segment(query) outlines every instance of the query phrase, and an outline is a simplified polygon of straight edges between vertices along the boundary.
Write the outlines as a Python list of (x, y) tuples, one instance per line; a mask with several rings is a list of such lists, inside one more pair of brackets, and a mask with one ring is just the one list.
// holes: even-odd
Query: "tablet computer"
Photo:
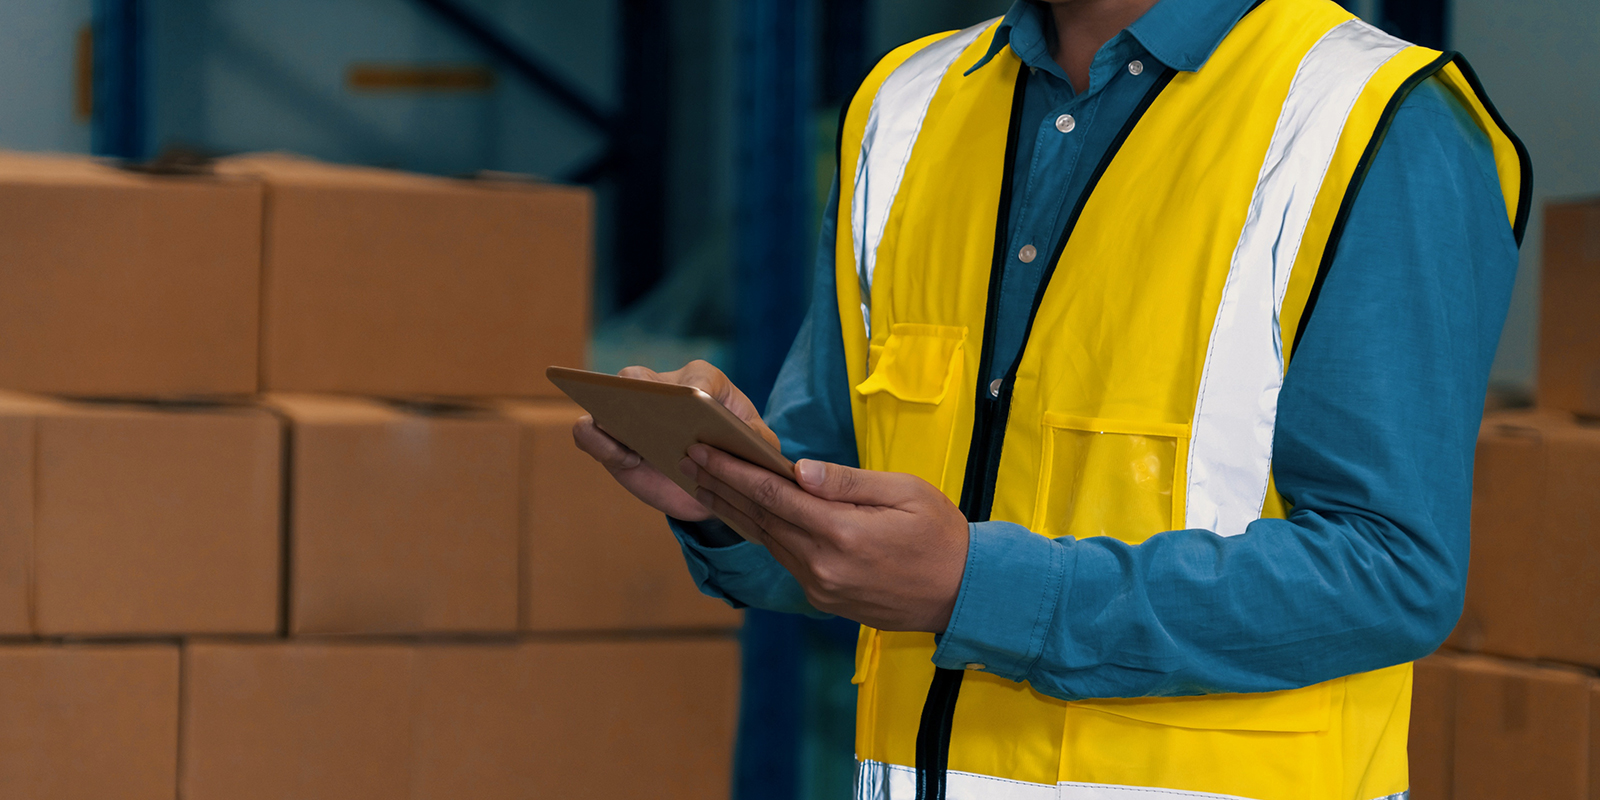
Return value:
[(599, 427), (693, 495), (698, 485), (677, 468), (691, 444), (704, 443), (771, 471), (793, 482), (795, 465), (713, 397), (698, 388), (554, 366), (545, 371), (552, 383), (592, 415)]

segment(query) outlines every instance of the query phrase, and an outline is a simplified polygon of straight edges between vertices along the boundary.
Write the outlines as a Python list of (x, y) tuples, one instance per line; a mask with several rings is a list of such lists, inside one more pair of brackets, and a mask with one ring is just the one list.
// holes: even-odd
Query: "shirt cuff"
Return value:
[(1015, 681), (1025, 680), (1042, 653), (1073, 563), (1073, 548), (1008, 522), (969, 523), (969, 547), (962, 582), (951, 619), (939, 641), (932, 660), (940, 668), (982, 670)]
[[(735, 608), (744, 608), (748, 605), (724, 590), (723, 583), (737, 583), (736, 577), (760, 572), (772, 559), (763, 547), (744, 540), (719, 520), (714, 519), (704, 523), (690, 522), (668, 517), (669, 526), (680, 545), (690, 574), (701, 593), (724, 601)], [(715, 526), (719, 526), (736, 539), (735, 543), (721, 545)]]
[(702, 547), (709, 549), (724, 548), (743, 543), (744, 539), (728, 525), (719, 519), (713, 518), (703, 521), (687, 521), (669, 517), (669, 522), (675, 531), (690, 538)]

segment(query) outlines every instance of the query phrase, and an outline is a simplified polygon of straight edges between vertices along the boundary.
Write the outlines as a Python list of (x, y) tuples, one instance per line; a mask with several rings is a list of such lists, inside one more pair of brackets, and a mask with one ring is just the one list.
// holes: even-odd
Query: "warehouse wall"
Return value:
[[(469, 43), (410, 0), (343, 0), (334, 4), (312, 0), (150, 0), (151, 141), (157, 145), (184, 143), (222, 151), (287, 149), (330, 160), (379, 164), (446, 174), (485, 168), (556, 175), (596, 153), (601, 139), (509, 73), (499, 74), (492, 90), (479, 92), (354, 91), (345, 84), (351, 64), (485, 64), (483, 56)], [(615, 103), (613, 3), (574, 4), (480, 0), (471, 4), (605, 108)]]
[(1600, 83), (1592, 78), (1600, 72), (1600, 9), (1593, 0), (1539, 0), (1535, 2), (1507, 2), (1503, 0), (1454, 0), (1451, 46), (1467, 55), (1501, 112), (1529, 148), (1535, 168), (1534, 210), (1523, 249), (1518, 283), (1494, 371), (1495, 381), (1527, 386), (1536, 373), (1539, 267), (1542, 255), (1542, 209), (1545, 199), (1600, 193), (1600, 142), (1594, 132), (1600, 127)]
[(23, 149), (83, 152), (89, 148), (89, 127), (86, 121), (74, 115), (74, 60), (79, 32), (89, 22), (90, 0), (9, 0), (0, 6), (0, 102), (0, 146)]

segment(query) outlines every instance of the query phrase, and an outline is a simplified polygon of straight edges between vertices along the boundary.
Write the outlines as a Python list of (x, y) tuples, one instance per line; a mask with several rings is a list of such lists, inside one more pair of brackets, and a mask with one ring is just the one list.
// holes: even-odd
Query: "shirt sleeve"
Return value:
[[(823, 213), (810, 307), (776, 380), (763, 418), (779, 438), (784, 454), (792, 460), (815, 459), (854, 467), (858, 464), (841, 327), (836, 297), (834, 245), (839, 187), (836, 178)], [(808, 603), (797, 581), (762, 546), (742, 540), (722, 522), (693, 523), (668, 519), (700, 591), (739, 607), (751, 606), (768, 610), (827, 617)]]
[(1257, 519), (1241, 535), (1225, 538), (1204, 530), (1169, 530), (1133, 547), (1108, 538), (1049, 539), (1008, 523), (975, 523), (956, 611), (933, 659), (947, 669), (973, 664), (1060, 699), (1280, 691), (1413, 660), (1433, 651), (1448, 635), (1461, 611), (1467, 567), (1472, 460), (1487, 378), (1509, 302), (1518, 257), (1488, 140), (1446, 87), (1430, 79), (1404, 100), (1357, 196), (1342, 239), (1281, 390), (1274, 444), (1275, 485), (1293, 509), (1286, 520)]

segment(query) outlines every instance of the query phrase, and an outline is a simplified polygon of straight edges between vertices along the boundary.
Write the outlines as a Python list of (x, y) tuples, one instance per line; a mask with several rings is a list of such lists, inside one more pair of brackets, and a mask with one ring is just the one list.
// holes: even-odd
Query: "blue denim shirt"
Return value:
[[(956, 609), (933, 657), (941, 668), (973, 664), (1061, 699), (1268, 691), (1297, 687), (1419, 658), (1446, 638), (1461, 610), (1467, 568), (1472, 460), (1487, 378), (1507, 309), (1518, 257), (1489, 143), (1448, 89), (1430, 79), (1404, 100), (1374, 160), (1281, 391), (1274, 445), (1275, 484), (1293, 509), (1287, 520), (1258, 519), (1241, 535), (1225, 538), (1205, 530), (1169, 530), (1134, 547), (1109, 538), (1050, 539), (1005, 521), (974, 523)], [(1017, 157), (994, 362), (1002, 372), (1018, 351), (1045, 258), (1026, 265), (1015, 256), (1024, 243), (1048, 254), (1091, 172), (1162, 67), (1199, 69), (1253, 0), (1164, 0), (1098, 51), (1086, 91), (1076, 94), (1049, 54), (1047, 10), (1021, 0), (1006, 15), (994, 49), (1010, 46), (1029, 68)], [(765, 416), (790, 457), (858, 464), (834, 282), (835, 191), (824, 219), (811, 309), (778, 379)], [(690, 569), (703, 591), (736, 604), (815, 615), (795, 580), (757, 544), (727, 544), (715, 527), (674, 524)]]

